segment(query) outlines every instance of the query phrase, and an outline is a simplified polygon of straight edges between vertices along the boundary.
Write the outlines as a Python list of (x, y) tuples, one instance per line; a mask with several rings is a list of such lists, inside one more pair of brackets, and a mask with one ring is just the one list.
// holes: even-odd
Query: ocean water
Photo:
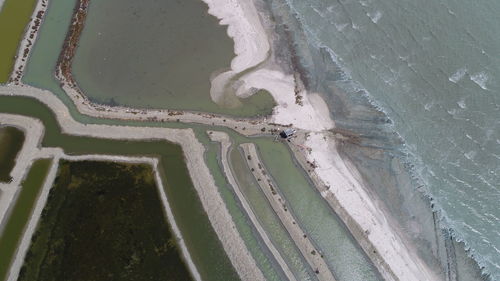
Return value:
[[(472, 256), (493, 280), (500, 280), (500, 66), (500, 1), (494, 0), (471, 1), (463, 0), (286, 0), (286, 4), (298, 20), (306, 41), (335, 64), (335, 87), (346, 94), (346, 99), (365, 99), (384, 114), (377, 114), (378, 124), (373, 129), (351, 121), (350, 126), (372, 131), (374, 144), (402, 159), (402, 169), (410, 171), (412, 188), (424, 191), (437, 214), (438, 224), (459, 241), (463, 241)], [(310, 88), (331, 88), (320, 74), (310, 71), (304, 74)], [(315, 59), (302, 57), (304, 67), (312, 69)], [(366, 118), (371, 112), (355, 112), (358, 121)], [(339, 105), (327, 100), (331, 108), (340, 112)], [(337, 120), (339, 124), (344, 124), (347, 119)]]

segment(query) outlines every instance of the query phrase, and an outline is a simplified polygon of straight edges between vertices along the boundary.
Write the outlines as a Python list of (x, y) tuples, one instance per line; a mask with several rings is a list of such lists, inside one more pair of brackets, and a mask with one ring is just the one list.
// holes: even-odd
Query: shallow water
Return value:
[(204, 144), (207, 149), (205, 153), (205, 161), (214, 179), (219, 192), (235, 224), (240, 235), (259, 268), (262, 272), (266, 280), (283, 280), (285, 276), (272, 254), (268, 249), (253, 226), (250, 220), (246, 214), (227, 180), (223, 170), (222, 163), (220, 163), (220, 143), (211, 142), (208, 137), (205, 130), (197, 130), (197, 139)]
[(17, 155), (22, 148), (25, 139), (24, 132), (14, 127), (1, 127), (0, 123), (0, 182), (9, 182), (11, 179), (10, 174), (15, 165), (15, 162)]
[(379, 274), (370, 261), (338, 217), (334, 213), (322, 197), (308, 181), (303, 171), (295, 165), (294, 161), (285, 145), (267, 141), (256, 140), (263, 163), (268, 169), (276, 183), (278, 188), (287, 202), (287, 206), (295, 215), (297, 221), (315, 244), (320, 254), (324, 255), (325, 261), (334, 274), (337, 280), (382, 280)]
[(98, 103), (127, 105), (131, 107), (181, 109), (228, 114), (242, 116), (265, 115), (270, 113), (273, 105), (271, 96), (263, 92), (244, 101), (244, 105), (237, 108), (223, 108), (212, 102), (209, 94), (211, 75), (229, 67), (233, 56), (233, 41), (226, 35), (226, 27), (219, 25), (216, 18), (208, 14), (206, 4), (199, 0), (176, 1), (170, 0), (148, 0), (139, 2), (134, 0), (113, 0), (109, 1), (91, 1), (86, 22), (73, 63), (73, 72), (77, 82), (85, 94)]
[(8, 273), (10, 264), (13, 260), (16, 253), (17, 247), (22, 238), (22, 234), (31, 216), (32, 209), (34, 208), (39, 193), (42, 188), (52, 162), (52, 159), (39, 159), (34, 161), (25, 179), (21, 185), (21, 189), (4, 228), (1, 233), (0, 240), (0, 279), (5, 280)]
[(230, 154), (230, 162), (232, 171), (245, 198), (276, 249), (278, 250), (297, 280), (317, 280), (316, 275), (306, 261), (299, 250), (295, 245), (292, 239), (275, 213), (254, 178), (242, 154), (243, 152), (236, 148), (233, 148)]
[[(376, 137), (371, 140), (400, 156), (409, 153), (403, 160), (412, 171), (414, 188), (418, 186), (433, 198), (432, 203), (444, 220), (443, 227), (451, 226), (454, 237), (466, 242), (472, 253), (493, 279), (500, 279), (500, 210), (497, 205), (500, 200), (500, 154), (500, 85), (497, 79), (500, 75), (500, 39), (496, 27), (500, 25), (500, 2), (494, 0), (480, 1), (423, 0), (415, 1), (381, 1), (359, 0), (336, 1), (316, 0), (308, 1), (286, 0), (298, 16), (310, 46), (323, 49), (323, 58), (316, 58), (318, 62), (326, 64), (333, 75), (326, 79), (325, 74), (310, 72), (315, 87), (323, 89), (332, 111), (340, 112), (338, 100), (334, 100), (335, 91), (345, 91), (351, 100), (368, 97), (374, 105), (386, 113), (390, 120), (374, 112), (354, 112), (355, 117), (337, 119), (338, 123), (358, 132)], [(379, 132), (373, 132), (372, 128), (366, 127), (366, 120), (378, 119)], [(400, 147), (391, 134), (394, 129), (406, 142)]]

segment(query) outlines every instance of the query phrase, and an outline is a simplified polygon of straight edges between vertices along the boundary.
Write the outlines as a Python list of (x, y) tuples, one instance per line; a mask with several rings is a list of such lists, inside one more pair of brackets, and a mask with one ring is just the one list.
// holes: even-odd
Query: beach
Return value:
[[(392, 219), (380, 202), (368, 192), (367, 183), (354, 164), (339, 154), (338, 145), (343, 142), (355, 141), (353, 136), (340, 132), (331, 117), (328, 105), (319, 93), (307, 91), (300, 74), (290, 72), (276, 56), (274, 40), (277, 35), (266, 15), (259, 11), (254, 1), (234, 0), (203, 0), (208, 6), (208, 13), (218, 18), (221, 25), (227, 26), (227, 34), (234, 42), (234, 57), (228, 70), (218, 74), (211, 81), (210, 96), (215, 103), (223, 102), (226, 88), (230, 87), (238, 98), (246, 98), (260, 88), (270, 93), (277, 104), (271, 116), (250, 118), (231, 117), (226, 115), (185, 110), (155, 109), (137, 109), (127, 106), (109, 106), (92, 102), (76, 84), (71, 75), (71, 60), (75, 50), (68, 48), (79, 42), (71, 39), (72, 35), (78, 38), (80, 29), (72, 31), (60, 59), (56, 76), (62, 87), (81, 114), (99, 118), (129, 121), (174, 122), (227, 128), (245, 136), (275, 135), (286, 127), (296, 129), (294, 137), (285, 142), (322, 197), (340, 218), (385, 280), (440, 280), (440, 276), (422, 260), (415, 245), (408, 242), (396, 221)], [(0, 95), (30, 97), (42, 102), (54, 112), (63, 132), (70, 135), (123, 140), (164, 140), (178, 144), (182, 147), (191, 179), (207, 215), (232, 264), (242, 280), (266, 280), (240, 235), (219, 191), (204, 158), (206, 149), (200, 142), (192, 129), (176, 129), (88, 124), (83, 124), (74, 120), (67, 106), (53, 93), (24, 84), (22, 79), (25, 63), (37, 34), (39, 22), (34, 19), (30, 26), (32, 31), (25, 34), (20, 51), (10, 84), (0, 87)], [(18, 162), (12, 174), (14, 179), (9, 188), (2, 185), (0, 212), (3, 218), (15, 195), (15, 189), (33, 159), (53, 156), (56, 160), (50, 171), (48, 179), (24, 237), (9, 280), (14, 280), (19, 271), (32, 234), (57, 168), (57, 159), (145, 162), (155, 167), (157, 185), (162, 186), (157, 167), (158, 163), (154, 158), (133, 158), (114, 156), (70, 156), (57, 149), (43, 149), (39, 147), (44, 128), (40, 122), (4, 113), (1, 117), (3, 123), (21, 127), (26, 133), (26, 143), (18, 158)], [(316, 247), (309, 239), (301, 238), (301, 230), (290, 213), (282, 212), (278, 202), (285, 200), (278, 195), (270, 193), (266, 185), (259, 184), (280, 219), (311, 267), (315, 270), (319, 280), (336, 280), (321, 257), (308, 255)], [(238, 183), (230, 171), (227, 154), (231, 143), (225, 133), (209, 131), (210, 138), (221, 144), (223, 168), (243, 207), (288, 279), (295, 280), (280, 254), (273, 246), (238, 189)], [(169, 221), (173, 222), (175, 235), (182, 241), (165, 193), (160, 193)], [(196, 279), (201, 279), (185, 245), (181, 243), (182, 253)], [(242, 149), (256, 161), (260, 158), (253, 144), (244, 144)], [(266, 178), (267, 171), (251, 161), (249, 165), (256, 171), (258, 179)], [(34, 13), (43, 15), (46, 4), (45, 0), (40, 0)], [(81, 1), (82, 9), (86, 8), (86, 1)]]
[[(422, 275), (427, 280), (438, 280), (437, 276), (429, 270), (416, 254), (416, 250), (407, 247), (401, 239), (395, 225), (389, 224), (384, 215), (366, 194), (362, 186), (363, 185), (352, 166), (346, 163), (336, 154), (335, 139), (328, 130), (334, 128), (334, 122), (325, 117), (325, 103), (316, 95), (311, 102), (308, 94), (301, 93), (303, 105), (296, 103), (295, 94), (295, 84), (293, 78), (277, 70), (277, 64), (270, 69), (261, 69), (241, 77), (247, 89), (254, 87), (266, 89), (272, 94), (278, 104), (273, 113), (273, 120), (283, 124), (290, 124), (294, 127), (312, 132), (303, 144), (308, 147), (308, 151), (300, 150), (295, 152), (307, 154), (298, 156), (306, 159), (317, 166), (311, 176), (318, 178), (318, 184), (331, 187), (323, 192), (325, 199), (329, 197), (345, 211), (343, 218), (345, 225), (358, 225), (365, 233), (365, 252), (372, 259), (383, 276), (388, 280), (422, 280)], [(251, 44), (248, 48), (236, 49), (235, 53), (245, 59), (240, 62), (234, 58), (232, 66), (236, 69), (241, 69), (248, 65), (248, 61), (260, 62), (267, 51), (268, 40), (265, 36), (255, 35), (256, 28), (249, 29), (245, 27), (260, 23), (254, 7), (234, 3), (237, 1), (226, 1), (224, 5), (219, 3), (218, 10), (211, 8), (209, 12), (222, 18), (221, 23), (229, 25), (230, 35), (235, 41), (235, 46), (242, 46), (248, 39), (247, 34), (252, 34), (255, 42), (261, 42), (256, 46), (262, 46), (261, 51), (256, 51)], [(238, 10), (244, 10), (249, 9), (238, 15), (245, 15), (237, 18), (240, 23), (232, 23), (236, 18), (231, 11)], [(264, 29), (258, 28), (259, 32), (264, 35)], [(366, 251), (373, 248), (376, 252), (371, 251)]]

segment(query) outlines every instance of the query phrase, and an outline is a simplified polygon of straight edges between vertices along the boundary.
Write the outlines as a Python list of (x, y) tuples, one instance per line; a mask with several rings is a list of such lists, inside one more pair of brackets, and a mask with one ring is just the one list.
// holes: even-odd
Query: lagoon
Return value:
[(173, 1), (146, 0), (140, 2), (132, 0), (112, 0), (108, 1), (91, 1), (84, 29), (81, 36), (72, 67), (72, 73), (79, 87), (94, 102), (111, 105), (122, 105), (139, 108), (155, 108), (200, 111), (242, 116), (265, 115), (270, 114), (274, 104), (270, 95), (263, 91), (242, 101), (244, 105), (236, 108), (224, 108), (213, 102), (210, 97), (210, 80), (212, 75), (229, 68), (231, 60), (234, 56), (232, 40), (226, 35), (226, 28), (218, 24), (218, 20), (207, 12), (207, 5), (199, 0)]

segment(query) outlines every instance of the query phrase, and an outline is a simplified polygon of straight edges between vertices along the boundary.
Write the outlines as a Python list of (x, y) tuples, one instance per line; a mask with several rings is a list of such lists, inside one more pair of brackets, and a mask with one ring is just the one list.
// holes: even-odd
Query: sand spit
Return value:
[(308, 173), (323, 197), (344, 222), (352, 234), (386, 280), (440, 280), (420, 259), (414, 249), (405, 244), (401, 239), (397, 228), (388, 221), (382, 211), (366, 192), (361, 179), (354, 167), (340, 158), (336, 148), (336, 142), (341, 140), (331, 132), (318, 132), (314, 133), (299, 134), (290, 144), (300, 164)]
[(248, 163), (258, 184), (275, 212), (306, 260), (314, 271), (315, 271), (319, 280), (335, 280), (333, 274), (328, 267), (323, 258), (323, 255), (318, 251), (309, 237), (304, 232), (296, 221), (292, 213), (288, 210), (286, 200), (282, 197), (278, 191), (279, 187), (275, 185), (262, 163), (260, 159), (256, 147), (252, 142), (239, 145), (247, 156)]
[(22, 40), (21, 40), (13, 71), (10, 76), (9, 83), (19, 84), (23, 75), (25, 67), (30, 53), (33, 46), (37, 38), (39, 29), (42, 22), (45, 14), (48, 7), (48, 0), (39, 0), (36, 5), (33, 14), (29, 23), (26, 28), (26, 32)]
[[(204, 160), (205, 148), (196, 138), (192, 129), (143, 128), (135, 127), (99, 125), (91, 124), (87, 125), (79, 123), (72, 119), (66, 107), (53, 95), (48, 92), (52, 99), (42, 95), (37, 98), (43, 100), (54, 112), (63, 132), (72, 135), (125, 140), (136, 140), (153, 139), (169, 141), (181, 145), (185, 156), (187, 166), (194, 186), (211, 223), (232, 263), (242, 280), (264, 280), (262, 273), (256, 265), (255, 261), (244, 244), (220, 195), (214, 180)], [(54, 149), (41, 149), (35, 158), (49, 157)], [(35, 123), (31, 118), (6, 114), (1, 114), (0, 118), (5, 121), (4, 117), (18, 118)]]
[(275, 248), (267, 234), (259, 222), (246, 199), (241, 190), (238, 183), (233, 174), (228, 161), (228, 152), (232, 144), (230, 138), (225, 132), (215, 131), (208, 131), (207, 133), (212, 141), (219, 142), (221, 145), (221, 160), (225, 174), (229, 182), (242, 205), (245, 211), (249, 217), (252, 223), (257, 230), (262, 239), (277, 261), (288, 279), (292, 281), (296, 279), (281, 255), (277, 249)]
[[(213, 101), (220, 104), (224, 102), (227, 87), (233, 87), (230, 83), (237, 74), (249, 69), (258, 65), (268, 58), (270, 47), (267, 37), (261, 24), (258, 13), (252, 2), (253, 1), (225, 0), (202, 0), (209, 6), (208, 13), (220, 19), (220, 24), (229, 26), (227, 32), (229, 37), (233, 39), (234, 43), (234, 50), (236, 57), (232, 60), (230, 70), (217, 75), (211, 82), (211, 88), (210, 93)], [(239, 96), (244, 98), (244, 95)], [(231, 90), (236, 91), (236, 89)]]
[[(334, 122), (329, 118), (330, 114), (324, 102), (317, 94), (307, 93), (293, 75), (287, 75), (270, 61), (263, 66), (242, 76), (240, 80), (240, 87), (236, 93), (242, 94), (253, 88), (265, 89), (271, 93), (278, 105), (274, 110), (272, 118), (273, 123), (290, 124), (296, 128), (314, 132), (307, 141), (303, 140), (298, 147), (293, 149), (297, 158), (302, 159), (301, 163), (313, 179), (325, 198), (348, 226), (386, 280), (437, 280), (436, 276), (425, 266), (416, 253), (416, 249), (408, 248), (401, 240), (396, 227), (388, 223), (385, 216), (366, 193), (355, 169), (338, 156), (335, 145), (336, 138), (328, 130), (334, 128)], [(251, 1), (224, 0), (208, 1), (211, 8), (209, 12), (222, 19), (221, 24), (228, 24), (228, 32), (235, 42), (235, 52), (238, 54), (246, 49), (238, 46), (248, 40), (247, 33), (252, 34), (254, 40), (261, 40), (258, 45), (262, 47), (260, 52), (247, 51), (247, 55), (256, 54), (253, 61), (260, 62), (264, 51), (268, 51), (268, 39), (264, 39), (265, 32), (261, 23), (251, 29), (244, 29), (249, 25), (260, 21)], [(234, 17), (233, 9), (246, 9), (247, 13), (241, 13), (242, 17)], [(262, 36), (255, 36), (254, 31), (262, 32)], [(216, 10), (213, 5), (218, 5)], [(304, 143), (308, 148), (304, 148)]]
[[(276, 70), (276, 66), (269, 62), (255, 70), (243, 75), (234, 85), (228, 85), (229, 81), (237, 75), (268, 60), (270, 51), (269, 39), (263, 26), (259, 14), (252, 1), (234, 0), (202, 0), (209, 5), (209, 13), (220, 19), (220, 24), (228, 26), (228, 34), (235, 42), (234, 50), (236, 55), (231, 64), (231, 70), (222, 73), (212, 80), (211, 96), (215, 102), (219, 102), (224, 96), (226, 87), (237, 87), (232, 90), (240, 97), (246, 97), (256, 89), (264, 89), (271, 93), (277, 103), (270, 121), (280, 124), (292, 124), (296, 127), (308, 130), (318, 131), (333, 128), (333, 122), (325, 112), (326, 104), (318, 95), (313, 99), (308, 96), (305, 91), (297, 87), (294, 75), (288, 75)], [(294, 114), (298, 112), (303, 112), (306, 114)]]

